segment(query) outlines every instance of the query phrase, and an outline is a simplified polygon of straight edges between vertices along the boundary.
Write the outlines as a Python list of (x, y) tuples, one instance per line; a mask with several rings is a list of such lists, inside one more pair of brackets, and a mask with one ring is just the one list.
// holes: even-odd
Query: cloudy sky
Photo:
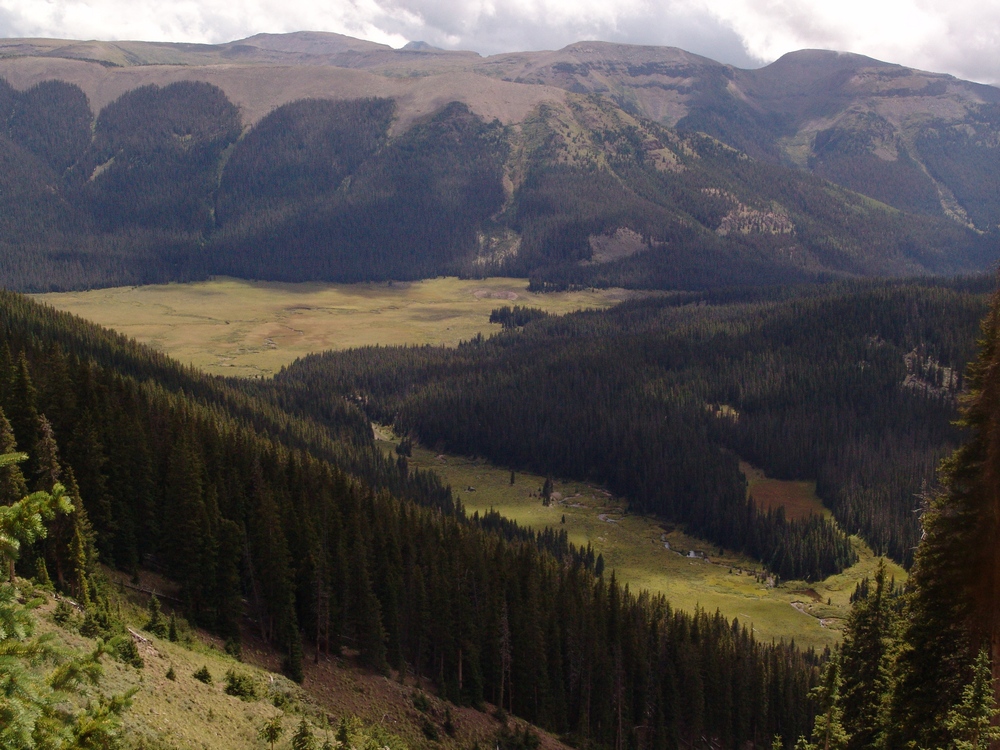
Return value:
[(822, 48), (856, 52), (886, 60), (984, 82), (1000, 84), (1000, 0), (314, 0), (0, 0), (0, 37), (35, 36), (83, 39), (131, 39), (173, 41), (224, 42), (262, 32), (313, 30), (333, 31), (397, 46), (419, 39), (439, 47), (474, 50), (483, 54), (520, 50), (553, 49), (584, 39), (676, 46), (725, 62), (753, 68), (798, 48)]

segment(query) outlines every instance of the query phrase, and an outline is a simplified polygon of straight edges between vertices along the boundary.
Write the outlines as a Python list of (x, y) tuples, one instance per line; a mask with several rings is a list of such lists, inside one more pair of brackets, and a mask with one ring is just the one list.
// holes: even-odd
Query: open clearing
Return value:
[(539, 294), (527, 292), (527, 280), (507, 278), (464, 280), (451, 277), (414, 282), (343, 284), (312, 283), (292, 284), (220, 278), (205, 282), (113, 288), (88, 291), (34, 295), (36, 299), (120, 332), (212, 374), (267, 378), (299, 357), (309, 353), (378, 344), (383, 345), (423, 344), (456, 345), (462, 340), (499, 331), (499, 326), (488, 323), (491, 310), (502, 305), (536, 306), (556, 315), (587, 308), (605, 308), (636, 294), (618, 289)]
[[(644, 589), (664, 595), (675, 608), (692, 612), (696, 606), (709, 611), (717, 610), (752, 627), (755, 635), (765, 641), (793, 638), (799, 646), (820, 649), (837, 644), (855, 586), (866, 575), (872, 576), (878, 559), (860, 539), (852, 538), (861, 560), (851, 569), (820, 582), (789, 581), (773, 586), (763, 578), (760, 563), (684, 534), (681, 530), (649, 518), (625, 513), (625, 501), (587, 483), (555, 480), (551, 505), (544, 507), (540, 493), (545, 477), (517, 472), (512, 486), (509, 471), (482, 460), (435, 453), (415, 445), (410, 465), (433, 470), (449, 483), (469, 514), (494, 510), (534, 530), (548, 527), (565, 529), (572, 544), (583, 546), (591, 543), (596, 553), (603, 554), (608, 576), (611, 570), (633, 590)], [(804, 503), (802, 483), (765, 480), (780, 497), (782, 491)], [(898, 582), (906, 579), (906, 573), (893, 562), (888, 566)], [(820, 501), (811, 494), (812, 508), (824, 509)], [(389, 451), (396, 445), (390, 438), (380, 443)], [(380, 428), (380, 438), (391, 437)]]
[(769, 510), (783, 508), (786, 516), (789, 520), (803, 520), (812, 515), (832, 517), (832, 513), (825, 507), (815, 493), (816, 485), (815, 481), (785, 481), (768, 478), (762, 471), (741, 460), (740, 469), (747, 478), (748, 485), (747, 490), (749, 495), (762, 510)]

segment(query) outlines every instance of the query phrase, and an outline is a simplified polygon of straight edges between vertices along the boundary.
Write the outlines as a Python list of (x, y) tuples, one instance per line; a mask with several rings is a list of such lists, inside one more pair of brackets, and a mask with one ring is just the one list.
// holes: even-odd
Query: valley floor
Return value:
[(299, 357), (314, 352), (372, 345), (450, 345), (501, 330), (488, 322), (491, 310), (504, 305), (537, 307), (555, 315), (588, 308), (605, 308), (641, 293), (611, 289), (543, 294), (527, 292), (527, 279), (497, 278), (470, 280), (444, 277), (416, 282), (342, 284), (316, 283), (291, 284), (220, 278), (205, 282), (127, 287), (35, 295), (35, 299), (120, 332), (212, 374), (248, 377), (269, 377)]
[[(469, 514), (494, 510), (528, 528), (565, 528), (571, 543), (580, 546), (592, 545), (595, 553), (603, 555), (606, 567), (631, 588), (663, 594), (673, 607), (689, 612), (698, 607), (749, 624), (758, 640), (794, 640), (798, 646), (820, 650), (839, 642), (841, 628), (850, 608), (850, 597), (861, 578), (873, 576), (877, 558), (860, 538), (851, 538), (861, 560), (843, 573), (818, 582), (787, 581), (776, 584), (765, 575), (760, 563), (686, 534), (682, 530), (647, 517), (625, 513), (625, 501), (587, 483), (555, 480), (551, 504), (544, 506), (541, 492), (545, 477), (517, 472), (511, 485), (510, 472), (484, 460), (441, 454), (414, 445), (410, 466), (434, 470), (449, 484)], [(770, 497), (789, 497), (803, 505), (808, 496), (817, 512), (825, 512), (809, 483), (771, 480), (747, 464), (741, 465), (750, 480), (751, 494), (765, 486)], [(380, 427), (376, 433), (386, 451), (396, 447), (390, 431)], [(899, 582), (906, 579), (906, 572), (890, 560), (889, 573)]]

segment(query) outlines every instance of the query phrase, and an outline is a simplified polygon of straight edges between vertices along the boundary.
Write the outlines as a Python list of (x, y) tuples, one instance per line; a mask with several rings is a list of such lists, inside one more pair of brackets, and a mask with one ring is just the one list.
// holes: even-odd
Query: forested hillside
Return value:
[(0, 84), (0, 152), (4, 161), (0, 230), (0, 282), (8, 289), (37, 291), (198, 279), (214, 274), (287, 281), (417, 280), (442, 274), (530, 276), (543, 288), (577, 285), (672, 289), (806, 281), (826, 278), (960, 272), (986, 268), (997, 256), (995, 238), (944, 218), (905, 213), (788, 167), (753, 159), (706, 135), (674, 130), (628, 113), (608, 98), (577, 95), (537, 106), (520, 124), (489, 123), (460, 101), (447, 102), (407, 127), (396, 131), (398, 102), (390, 99), (302, 100), (280, 106), (247, 129), (224, 91), (208, 83), (190, 80), (131, 89), (93, 116), (83, 91), (71, 84), (47, 80), (22, 92)]
[(860, 533), (876, 550), (908, 563), (920, 535), (917, 495), (933, 480), (936, 465), (957, 443), (960, 434), (952, 424), (963, 364), (969, 361), (986, 298), (960, 286), (901, 284), (848, 285), (773, 295), (685, 295), (623, 304), (609, 311), (542, 318), (457, 348), (372, 348), (309, 356), (281, 373), (276, 380), (309, 413), (317, 413), (330, 398), (354, 397), (371, 415), (424, 442), (454, 452), (484, 456), (501, 465), (601, 482), (628, 499), (633, 510), (685, 523), (697, 534), (760, 558), (784, 577), (822, 578), (852, 562), (852, 554), (843, 533), (816, 519), (804, 524), (761, 512), (746, 499), (739, 457), (780, 478), (818, 480), (817, 490), (847, 533)]
[(200, 376), (124, 339), (7, 293), (0, 300), (0, 406), (0, 453), (27, 446), (32, 457), (23, 469), (0, 467), (5, 502), (61, 473), (80, 512), (72, 523), (21, 554), (19, 573), (37, 575), (44, 562), (56, 585), (86, 602), (93, 557), (128, 570), (140, 564), (163, 571), (180, 583), (186, 611), (192, 620), (236, 640), (247, 627), (284, 650), (288, 673), (299, 677), (303, 655), (321, 659), (349, 644), (374, 671), (407, 668), (434, 681), (444, 697), (467, 705), (488, 701), (575, 740), (605, 746), (633, 740), (628, 728), (646, 722), (652, 747), (668, 747), (708, 735), (730, 746), (767, 741), (775, 732), (797, 737), (812, 721), (806, 693), (816, 678), (815, 658), (787, 645), (758, 645), (746, 628), (709, 613), (675, 613), (664, 600), (630, 592), (612, 577), (596, 576), (586, 550), (575, 550), (558, 534), (535, 535), (493, 518), (468, 518), (432, 477), (411, 472), (403, 461), (389, 463), (350, 427), (357, 412), (345, 405), (329, 423), (345, 437), (335, 445), (328, 430), (223, 381)]
[(515, 129), (540, 102), (567, 102), (566, 95), (600, 95), (632, 116), (688, 132), (704, 132), (758, 160), (802, 170), (907, 212), (950, 219), (990, 233), (1000, 220), (996, 170), (1000, 89), (841, 51), (799, 49), (759, 69), (741, 69), (675, 48), (585, 41), (555, 51), (511, 52), (482, 58), (474, 53), (408, 46), (398, 49), (336, 34), (305, 32), (264, 35), (213, 45), (23, 39), (0, 40), (0, 73), (25, 89), (47, 79), (65, 80), (83, 87), (96, 111), (133, 88), (152, 83), (163, 87), (181, 78), (220, 86), (252, 124), (283, 104), (305, 97), (349, 99), (365, 95), (395, 98), (400, 104), (400, 118), (408, 124), (429, 116), (449, 98), (462, 102), (486, 121), (496, 118)]
[(961, 446), (942, 463), (941, 486), (925, 494), (920, 512), (924, 535), (916, 551), (913, 573), (905, 589), (894, 584), (883, 566), (857, 587), (842, 647), (826, 665), (820, 687), (814, 691), (817, 714), (810, 741), (795, 746), (813, 750), (836, 747), (852, 750), (872, 748), (988, 748), (1000, 741), (996, 718), (999, 714), (995, 676), (997, 662), (997, 481), (994, 456), (998, 413), (997, 357), (1000, 340), (1000, 297), (994, 296), (983, 324), (978, 356), (968, 369), (961, 422), (968, 430)]

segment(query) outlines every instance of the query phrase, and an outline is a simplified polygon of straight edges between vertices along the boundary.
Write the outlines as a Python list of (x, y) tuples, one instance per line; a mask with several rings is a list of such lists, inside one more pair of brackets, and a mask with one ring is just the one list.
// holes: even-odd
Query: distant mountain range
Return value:
[(0, 283), (14, 289), (47, 289), (185, 279), (221, 273), (257, 278), (340, 280), (414, 278), (442, 273), (530, 275), (541, 284), (614, 284), (665, 288), (806, 280), (839, 276), (956, 273), (990, 268), (1000, 256), (1000, 89), (848, 54), (814, 50), (795, 52), (759, 70), (742, 70), (673, 48), (580, 42), (554, 52), (511, 53), (486, 57), (413, 43), (399, 50), (333, 33), (263, 34), (221, 45), (19, 39), (0, 40), (0, 105), (6, 126), (0, 134)]

